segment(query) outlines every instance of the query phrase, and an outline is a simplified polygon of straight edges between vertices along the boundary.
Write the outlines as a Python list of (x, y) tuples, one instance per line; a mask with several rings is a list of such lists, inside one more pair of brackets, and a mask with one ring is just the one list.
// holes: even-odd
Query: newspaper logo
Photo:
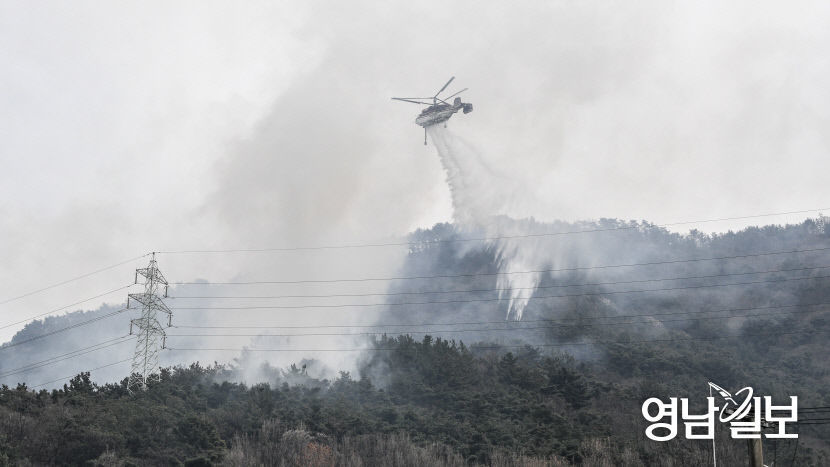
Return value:
[(732, 439), (744, 439), (761, 438), (763, 428), (771, 431), (763, 434), (765, 438), (798, 438), (797, 433), (787, 433), (786, 424), (790, 422), (797, 422), (797, 396), (790, 396), (790, 405), (773, 405), (771, 396), (754, 396), (752, 387), (745, 387), (732, 394), (716, 384), (709, 382), (710, 388), (718, 394), (719, 398), (713, 396), (707, 397), (707, 411), (701, 414), (693, 414), (689, 412), (688, 398), (670, 398), (667, 403), (655, 397), (647, 399), (642, 406), (642, 413), (645, 419), (651, 423), (644, 432), (648, 438), (655, 441), (668, 441), (675, 438), (678, 432), (678, 417), (682, 420), (685, 428), (684, 432), (686, 439), (713, 439), (716, 418), (721, 423), (729, 423)]

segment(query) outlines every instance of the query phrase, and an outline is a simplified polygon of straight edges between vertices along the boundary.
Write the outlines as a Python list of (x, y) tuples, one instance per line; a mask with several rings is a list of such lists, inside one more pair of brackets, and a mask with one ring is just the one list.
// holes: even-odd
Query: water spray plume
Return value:
[[(511, 180), (500, 176), (486, 164), (478, 151), (464, 140), (438, 125), (427, 128), (447, 175), (447, 181), (452, 197), (454, 222), (460, 231), (470, 233), (482, 233), (488, 237), (512, 236), (527, 233), (537, 224), (531, 220), (516, 220), (508, 217), (515, 202), (518, 186)], [(549, 239), (518, 240), (514, 239), (488, 240), (488, 247), (493, 249), (499, 272), (506, 273), (543, 269), (549, 266)], [(497, 287), (502, 290), (498, 297), (508, 300), (506, 319), (520, 320), (528, 303), (530, 294), (520, 292), (535, 289), (542, 277), (539, 273), (529, 274), (507, 274), (497, 277)]]

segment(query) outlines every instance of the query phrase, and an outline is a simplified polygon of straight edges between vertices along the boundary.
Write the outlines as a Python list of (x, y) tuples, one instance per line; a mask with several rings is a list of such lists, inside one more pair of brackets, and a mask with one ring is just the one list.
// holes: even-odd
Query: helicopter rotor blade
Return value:
[(430, 105), (429, 103), (421, 102), (404, 98), (396, 98), (394, 97), (391, 99), (396, 100), (407, 102), (424, 105)]
[(436, 97), (447, 88), (448, 85), (453, 81), (455, 77), (453, 75), (446, 84), (438, 91), (434, 97)]
[(465, 88), (445, 98), (446, 99), (448, 100), (457, 95), (469, 89), (467, 88)]

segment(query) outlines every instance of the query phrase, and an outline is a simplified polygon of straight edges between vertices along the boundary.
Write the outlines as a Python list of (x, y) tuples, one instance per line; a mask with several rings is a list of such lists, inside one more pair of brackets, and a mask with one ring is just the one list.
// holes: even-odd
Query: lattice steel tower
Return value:
[[(130, 335), (132, 335), (134, 326), (138, 328), (138, 337), (128, 382), (128, 390), (132, 393), (135, 389), (146, 390), (148, 381), (153, 373), (156, 372), (154, 379), (160, 380), (161, 376), (158, 362), (160, 351), (166, 346), (166, 334), (156, 316), (160, 312), (168, 314), (168, 328), (172, 323), (172, 311), (163, 303), (162, 298), (167, 298), (168, 283), (159, 269), (153, 252), (148, 267), (135, 270), (135, 284), (139, 275), (145, 277), (145, 289), (143, 293), (129, 294), (127, 306), (129, 308), (131, 299), (142, 304), (142, 314), (140, 318), (131, 320), (130, 325)], [(164, 288), (163, 296), (159, 296), (159, 289), (163, 284)]]

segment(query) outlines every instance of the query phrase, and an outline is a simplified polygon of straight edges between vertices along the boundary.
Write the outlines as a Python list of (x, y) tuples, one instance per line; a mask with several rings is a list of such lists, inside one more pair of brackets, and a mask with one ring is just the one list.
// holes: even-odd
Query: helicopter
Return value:
[[(454, 114), (461, 109), (464, 114), (472, 112), (474, 106), (470, 103), (463, 103), (460, 98), (456, 96), (469, 88), (465, 88), (451, 95), (444, 99), (438, 97), (449, 85), (455, 78), (453, 75), (448, 81), (434, 96), (422, 98), (417, 97), (409, 98), (404, 98), (394, 97), (391, 99), (427, 106), (418, 116), (415, 120), (415, 123), (424, 128), (424, 145), (427, 145), (427, 133), (426, 129), (431, 126), (442, 123), (446, 126), (446, 121)], [(455, 97), (451, 105), (447, 100)]]

